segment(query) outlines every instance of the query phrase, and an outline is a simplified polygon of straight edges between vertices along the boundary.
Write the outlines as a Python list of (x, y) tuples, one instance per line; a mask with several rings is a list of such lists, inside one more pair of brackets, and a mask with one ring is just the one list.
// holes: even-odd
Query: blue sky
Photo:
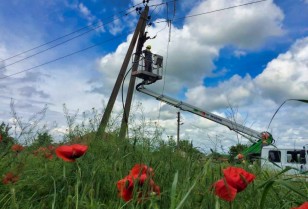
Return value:
[[(225, 117), (229, 117), (230, 105), (238, 110), (235, 115), (237, 121), (260, 131), (264, 131), (277, 107), (287, 98), (308, 98), (308, 50), (308, 0), (287, 0), (275, 1), (269, 0), (227, 10), (186, 18), (184, 17), (217, 10), (251, 2), (246, 0), (197, 0), (191, 1), (177, 0), (174, 13), (174, 2), (168, 2), (168, 18), (175, 20), (170, 30), (166, 22), (167, 14), (166, 1), (152, 0), (149, 4), (153, 25), (146, 28), (151, 37), (158, 36), (146, 43), (152, 45), (153, 52), (164, 56), (164, 80), (150, 86), (153, 90), (177, 98)], [(65, 133), (67, 127), (62, 106), (64, 102), (72, 114), (78, 109), (80, 113), (84, 112), (90, 115), (92, 106), (101, 111), (107, 103), (139, 16), (132, 5), (144, 6), (140, 0), (114, 2), (94, 0), (83, 1), (37, 0), (30, 1), (13, 0), (0, 2), (0, 57), (3, 67), (0, 71), (1, 83), (1, 104), (0, 119), (14, 124), (10, 107), (12, 97), (17, 111), (25, 120), (48, 104), (48, 108), (44, 121), (51, 133)], [(277, 143), (286, 146), (301, 146), (308, 143), (308, 134), (304, 120), (308, 115), (307, 107), (291, 101), (277, 116), (270, 130), (277, 139)], [(216, 147), (223, 142), (225, 147), (237, 143), (238, 137), (225, 128), (199, 117), (183, 112), (183, 124), (180, 137), (191, 140), (198, 146), (207, 147)], [(137, 106), (141, 101), (147, 121), (156, 121), (165, 130), (164, 135), (176, 135), (176, 114), (178, 110), (139, 93), (135, 93), (133, 105)], [(99, 43), (103, 44), (64, 59), (21, 73), (22, 71)], [(8, 60), (11, 56), (56, 39), (86, 26), (89, 27), (39, 48)], [(119, 96), (114, 107), (115, 113), (122, 110), (121, 99)], [(31, 55), (58, 44), (60, 45), (35, 56)], [(104, 26), (80, 35), (98, 24)], [(126, 94), (127, 81), (123, 89)], [(141, 111), (135, 110), (136, 116)], [(78, 120), (83, 120), (80, 114)]]
[[(308, 17), (306, 10), (307, 10), (307, 6), (304, 1), (274, 1), (280, 8), (283, 12), (285, 17), (282, 23), (286, 33), (278, 37), (273, 38), (269, 37), (260, 47), (256, 49), (250, 50), (246, 53), (242, 51), (246, 55), (235, 55), (234, 51), (242, 52), (235, 47), (227, 46), (222, 49), (220, 57), (215, 61), (215, 65), (217, 69), (228, 69), (228, 73), (223, 76), (219, 77), (219, 79), (215, 78), (205, 79), (205, 85), (214, 86), (221, 80), (229, 79), (232, 75), (237, 74), (243, 76), (247, 73), (254, 77), (261, 73), (264, 69), (267, 63), (276, 57), (281, 53), (286, 52), (296, 39), (304, 37), (307, 35), (307, 31), (308, 25), (307, 21)], [(249, 70), (242, 70), (245, 68), (249, 68)]]

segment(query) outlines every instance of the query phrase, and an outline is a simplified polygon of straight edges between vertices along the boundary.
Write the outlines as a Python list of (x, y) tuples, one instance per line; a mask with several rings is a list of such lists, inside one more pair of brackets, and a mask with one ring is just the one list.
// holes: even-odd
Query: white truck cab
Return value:
[[(295, 168), (288, 171), (286, 174), (300, 174), (308, 171), (308, 154), (307, 147), (308, 149), (308, 144), (302, 148), (289, 148), (270, 146), (266, 146), (262, 148), (261, 157), (261, 164), (262, 168), (267, 168), (273, 170), (281, 170), (286, 168), (287, 167), (291, 167)], [(308, 173), (305, 174), (308, 176)]]

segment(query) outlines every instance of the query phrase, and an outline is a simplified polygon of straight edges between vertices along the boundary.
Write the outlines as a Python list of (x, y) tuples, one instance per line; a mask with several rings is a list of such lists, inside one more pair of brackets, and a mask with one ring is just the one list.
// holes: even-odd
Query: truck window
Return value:
[(305, 150), (295, 150), (293, 151), (287, 151), (287, 162), (289, 163), (306, 164), (305, 154)]
[(270, 150), (269, 152), (268, 159), (270, 162), (281, 162), (281, 152), (279, 151), (274, 150)]
[[(306, 161), (305, 150), (300, 150), (300, 164), (306, 164)], [(308, 150), (306, 154), (308, 155)]]
[(287, 151), (287, 162), (290, 163), (299, 163), (300, 159), (300, 151), (295, 150), (293, 151)]

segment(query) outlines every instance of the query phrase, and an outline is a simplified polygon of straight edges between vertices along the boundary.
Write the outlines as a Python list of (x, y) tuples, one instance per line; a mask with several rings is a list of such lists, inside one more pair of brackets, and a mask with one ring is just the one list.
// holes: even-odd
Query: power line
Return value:
[[(167, 45), (166, 56), (166, 62), (165, 60), (166, 65), (163, 72), (164, 74), (164, 80), (162, 90), (162, 95), (163, 95), (165, 87), (166, 78), (166, 74), (168, 63), (169, 47), (170, 42), (168, 41)], [(158, 119), (158, 124), (160, 120), (161, 106), (162, 108), (162, 103), (160, 100), (159, 108)]]
[(2, 67), (0, 67), (0, 70), (12, 65), (13, 65), (20, 62), (35, 56), (42, 53), (59, 46), (68, 42), (72, 40), (82, 36), (90, 32), (102, 27), (103, 26), (111, 23), (121, 18), (114, 18), (113, 20), (104, 24), (102, 24), (96, 27), (82, 33), (66, 40), (59, 43), (46, 49), (39, 51), (38, 52), (28, 56), (22, 59), (16, 61), (12, 63), (6, 65)]
[[(39, 51), (33, 54), (21, 59), (9, 64), (7, 64), (2, 67), (0, 67), (0, 70), (20, 62), (28, 59), (42, 53), (54, 48), (55, 48), (72, 40), (82, 36), (97, 29), (102, 27), (103, 26), (111, 23), (121, 18), (119, 17), (117, 18), (115, 18), (109, 22), (102, 24), (101, 24), (82, 33), (66, 40), (59, 43), (46, 49)], [(84, 29), (92, 26), (96, 24), (92, 24), (92, 25), (81, 28), (76, 31), (66, 35), (58, 38), (54, 40), (41, 45), (25, 51), (23, 52), (6, 59), (4, 61), (25, 53), (41, 47), (60, 39), (77, 32), (78, 30), (78, 32)], [(160, 3), (162, 4), (153, 5), (151, 6), (155, 6), (155, 9), (153, 11), (160, 5), (162, 5), (165, 3)], [(125, 16), (134, 11), (136, 10), (133, 10), (125, 14)], [(140, 3), (133, 6), (134, 7), (140, 4), (142, 3)], [(126, 11), (125, 9), (124, 11)]]
[[(50, 41), (44, 43), (37, 46), (24, 51), (7, 58), (3, 59), (3, 61), (5, 61), (13, 58), (26, 53), (32, 51), (41, 47), (49, 44), (54, 42), (71, 35), (81, 31), (87, 28), (89, 28), (96, 25), (101, 23), (99, 20), (98, 22), (91, 24), (87, 26), (82, 27), (76, 30), (64, 35)], [(124, 12), (133, 8), (143, 3), (139, 3), (127, 9), (123, 10), (117, 13), (120, 14)], [(106, 18), (104, 19), (108, 19), (114, 16), (115, 15), (113, 15)], [(125, 16), (132, 12), (131, 10), (130, 12), (126, 13)], [(89, 31), (92, 31), (94, 30), (98, 28), (96, 28), (91, 30)]]
[(41, 64), (15, 73), (2, 77), (0, 77), (0, 79), (4, 79), (21, 73), (37, 68), (43, 66), (57, 61), (71, 56), (87, 50), (95, 47), (105, 43), (119, 38), (129, 34), (129, 33), (133, 31), (131, 31), (127, 32), (127, 33), (120, 36), (114, 37), (110, 39), (104, 41), (90, 46), (75, 52), (65, 55), (61, 57), (59, 57), (55, 59)]
[(149, 7), (158, 6), (170, 3), (171, 2), (175, 2), (179, 0), (171, 0), (169, 1), (164, 2), (157, 4), (149, 5)]
[[(171, 24), (169, 24), (170, 21), (168, 19), (168, 10), (167, 8), (167, 17), (168, 22), (167, 22), (165, 27), (159, 31), (158, 31), (156, 35), (161, 31), (165, 29), (168, 25), (170, 27), (169, 32), (169, 40), (167, 44), (166, 57), (166, 62), (165, 60), (166, 65), (163, 71), (164, 75), (164, 80), (162, 89), (162, 93), (161, 94), (163, 95), (165, 89), (166, 75), (167, 68), (168, 64), (169, 46), (170, 42)], [(162, 108), (162, 102), (160, 102), (159, 107), (158, 120), (158, 124), (160, 120), (161, 106)], [(175, 11), (175, 6), (174, 7), (174, 13), (173, 17), (174, 19)], [(175, 3), (178, 0), (175, 0), (173, 1), (175, 5)], [(167, 1), (166, 4), (168, 9), (168, 7), (168, 3)], [(172, 1), (168, 1), (170, 2), (172, 2)]]
[[(245, 6), (258, 3), (266, 1), (269, 1), (267, 0), (258, 0), (260, 1), (256, 1), (243, 4), (223, 8), (214, 10), (207, 12), (195, 14), (182, 17), (176, 18), (173, 19), (173, 21), (181, 20), (182, 19), (194, 17), (203, 15), (217, 12), (226, 10), (233, 9), (239, 7)], [(162, 21), (158, 21), (154, 23), (157, 23), (167, 22), (170, 20), (166, 20)]]
[[(114, 18), (109, 22), (102, 24), (101, 24), (82, 33), (66, 40), (59, 43), (46, 49), (39, 51), (33, 54), (21, 59), (6, 65), (2, 67), (0, 67), (0, 70), (20, 62), (28, 59), (42, 53), (59, 46), (68, 42), (72, 40), (82, 36), (99, 28), (100, 28), (105, 25), (109, 24), (119, 19), (120, 19), (120, 17), (118, 18)], [(48, 42), (40, 45), (36, 47), (30, 49), (5, 59), (2, 61), (5, 61), (18, 56), (39, 48), (43, 46), (47, 45), (63, 38), (71, 35), (78, 32), (95, 25), (97, 25), (97, 23), (91, 25), (83, 27), (77, 30), (65, 35)], [(165, 2), (159, 4), (153, 5), (151, 6), (155, 6), (155, 9), (153, 11), (159, 6), (169, 2)], [(136, 10), (133, 10), (126, 13), (125, 16), (134, 11)], [(125, 11), (130, 10), (128, 9), (127, 9), (120, 12), (118, 13), (122, 13)], [(131, 7), (133, 8), (140, 4), (142, 3), (140, 3), (133, 6)], [(168, 1), (170, 2), (177, 1), (175, 0), (171, 0), (173, 1)]]
[[(66, 55), (47, 62), (41, 64), (12, 74), (2, 77), (0, 77), (0, 79), (2, 79), (10, 77), (27, 71), (46, 65), (65, 58), (73, 55), (87, 50), (102, 44), (109, 41), (116, 39), (123, 36), (124, 35), (117, 37), (113, 38), (103, 42), (87, 47), (83, 49)], [(19, 62), (29, 58), (53, 48), (83, 35), (100, 27), (107, 24), (103, 24), (95, 28), (85, 32), (76, 36), (46, 49), (31, 55), (27, 57), (10, 64), (6, 65), (5, 66), (0, 68), (1, 69)], [(49, 42), (45, 43), (41, 45), (25, 51), (9, 58), (3, 60), (7, 60), (35, 49), (48, 44), (77, 32), (91, 26), (91, 25), (79, 29), (75, 31), (53, 40)], [(154, 11), (155, 10), (157, 6), (165, 4), (165, 3), (177, 1), (178, 0), (173, 0), (171, 1), (165, 2), (155, 5), (150, 5), (155, 7)], [(120, 19), (119, 18), (115, 19), (114, 19), (110, 22), (108, 22), (108, 24), (118, 19)], [(140, 3), (133, 6), (134, 7), (140, 4), (142, 3)], [(127, 34), (131, 32), (131, 31), (127, 33)], [(93, 23), (92, 26), (94, 25)]]

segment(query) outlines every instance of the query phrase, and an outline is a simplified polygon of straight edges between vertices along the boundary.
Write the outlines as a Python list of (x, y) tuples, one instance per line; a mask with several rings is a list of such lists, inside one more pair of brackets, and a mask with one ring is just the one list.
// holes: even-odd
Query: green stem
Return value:
[(16, 197), (15, 188), (13, 187), (11, 187), (10, 190), (12, 197), (12, 204), (15, 209), (18, 209), (19, 208), (17, 202), (16, 201)]
[(78, 171), (77, 177), (77, 181), (75, 189), (76, 197), (76, 207), (74, 208), (78, 209), (79, 199), (79, 187), (81, 176), (81, 170), (77, 162), (76, 163)]
[(63, 177), (66, 178), (66, 168), (64, 163), (63, 170)]

